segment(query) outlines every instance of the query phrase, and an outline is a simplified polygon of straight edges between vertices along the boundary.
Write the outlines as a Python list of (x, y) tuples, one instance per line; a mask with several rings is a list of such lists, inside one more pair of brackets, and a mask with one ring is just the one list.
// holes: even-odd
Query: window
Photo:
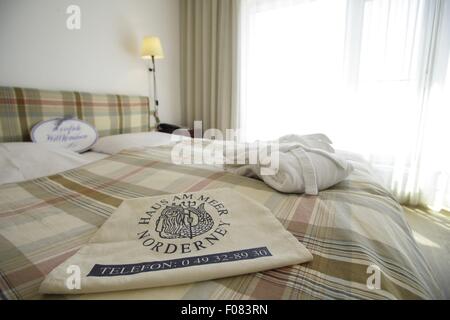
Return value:
[[(430, 190), (437, 187), (444, 195), (450, 193), (448, 174), (449, 155), (442, 150), (444, 125), (442, 118), (449, 120), (448, 84), (448, 71), (450, 38), (449, 33), (450, 1), (429, 0), (245, 0), (242, 10), (241, 47), (241, 122), (244, 140), (274, 139), (282, 135), (293, 133), (303, 134), (321, 132), (327, 134), (334, 142), (336, 147), (360, 153), (371, 161), (386, 183), (402, 202), (414, 204), (436, 202), (436, 193)], [(429, 157), (444, 158), (438, 167), (432, 165)], [(437, 76), (440, 80), (439, 90), (434, 90)], [(435, 119), (441, 128), (434, 127), (430, 119)]]

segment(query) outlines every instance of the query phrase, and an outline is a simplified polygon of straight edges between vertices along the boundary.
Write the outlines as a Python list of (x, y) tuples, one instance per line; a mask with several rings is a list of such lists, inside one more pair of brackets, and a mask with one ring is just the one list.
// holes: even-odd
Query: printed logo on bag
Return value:
[(214, 221), (211, 216), (205, 209), (205, 204), (201, 203), (196, 209), (195, 202), (193, 204), (189, 201), (186, 208), (181, 205), (166, 206), (156, 222), (156, 230), (161, 238), (168, 239), (181, 238), (179, 239), (187, 238), (192, 239), (192, 238), (203, 234), (211, 230), (214, 224)]
[(166, 199), (162, 199), (151, 205), (149, 209), (139, 218), (138, 225), (140, 231), (136, 234), (142, 245), (150, 250), (167, 254), (185, 254), (200, 251), (212, 246), (227, 236), (229, 226), (231, 225), (225, 221), (229, 211), (222, 202), (205, 195), (183, 193)]

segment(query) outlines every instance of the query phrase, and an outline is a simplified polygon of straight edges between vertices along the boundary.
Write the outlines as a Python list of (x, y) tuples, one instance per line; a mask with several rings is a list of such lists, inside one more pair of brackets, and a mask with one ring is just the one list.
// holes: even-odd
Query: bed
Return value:
[[(346, 180), (316, 196), (285, 194), (274, 191), (261, 181), (228, 173), (216, 167), (176, 165), (171, 162), (171, 145), (128, 149), (61, 173), (17, 183), (0, 185), (0, 299), (51, 299), (56, 298), (85, 299), (338, 299), (432, 299), (441, 297), (441, 292), (426, 261), (419, 250), (399, 204), (374, 176), (368, 164), (351, 154), (346, 154), (355, 169)], [(176, 286), (85, 295), (55, 296), (39, 294), (38, 289), (45, 276), (54, 268), (77, 252), (125, 199), (185, 192), (208, 190), (228, 187), (269, 208), (282, 225), (310, 250), (314, 259), (308, 263), (263, 272)], [(0, 115), (2, 142), (27, 141), (27, 132), (33, 124), (45, 118), (72, 113), (96, 126), (101, 136), (152, 130), (152, 111), (146, 98), (45, 91), (13, 88), (0, 88)], [(367, 282), (375, 267), (381, 274), (380, 289), (371, 287)], [(4, 124), (13, 121), (16, 127)]]

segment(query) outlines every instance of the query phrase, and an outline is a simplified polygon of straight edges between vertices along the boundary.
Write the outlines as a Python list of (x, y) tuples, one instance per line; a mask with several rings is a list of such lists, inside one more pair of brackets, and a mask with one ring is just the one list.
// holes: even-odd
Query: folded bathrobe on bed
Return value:
[[(292, 135), (282, 137), (276, 142), (267, 143), (270, 153), (259, 151), (258, 163), (251, 163), (250, 158), (253, 150), (262, 148), (260, 143), (239, 145), (236, 152), (227, 152), (225, 156), (227, 160), (225, 164), (225, 169), (230, 172), (244, 176), (258, 178), (274, 189), (287, 193), (305, 193), (311, 195), (317, 195), (319, 190), (324, 190), (342, 181), (352, 172), (353, 168), (349, 162), (334, 153), (330, 140), (322, 134), (304, 136)], [(245, 159), (244, 164), (236, 163), (238, 159)], [(274, 169), (268, 170), (267, 165)]]

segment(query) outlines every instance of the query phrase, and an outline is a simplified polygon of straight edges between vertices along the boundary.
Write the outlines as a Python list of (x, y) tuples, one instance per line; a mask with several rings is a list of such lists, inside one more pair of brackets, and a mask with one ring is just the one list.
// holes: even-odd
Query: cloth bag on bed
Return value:
[(74, 294), (112, 291), (167, 286), (226, 277), (262, 271), (306, 262), (312, 260), (312, 255), (295, 237), (285, 230), (281, 224), (267, 208), (231, 189), (215, 189), (200, 192), (176, 194), (129, 200), (125, 200), (117, 210), (77, 253), (52, 271), (41, 284), (40, 292), (51, 294)]

